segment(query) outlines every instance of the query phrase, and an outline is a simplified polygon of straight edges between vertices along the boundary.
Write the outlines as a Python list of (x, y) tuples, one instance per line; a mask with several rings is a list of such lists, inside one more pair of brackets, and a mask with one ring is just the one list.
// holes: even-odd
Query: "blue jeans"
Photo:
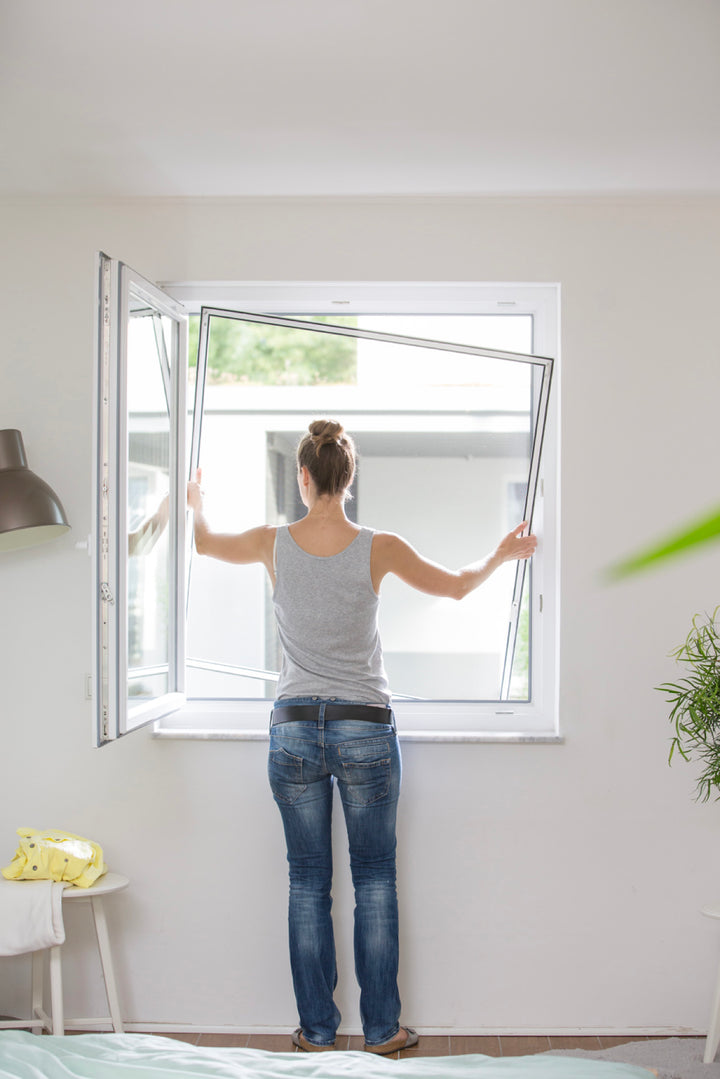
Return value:
[(318, 720), (281, 723), (271, 726), (268, 772), (272, 791), (283, 820), (289, 866), (289, 932), (291, 969), (301, 1028), (307, 1040), (318, 1045), (333, 1045), (341, 1016), (333, 1000), (337, 977), (331, 909), (332, 862), (331, 825), (333, 786), (337, 781), (346, 823), (355, 896), (354, 946), (356, 975), (361, 989), (360, 1010), (366, 1044), (381, 1044), (394, 1036), (399, 1029), (400, 1003), (397, 985), (398, 955), (398, 911), (396, 885), (396, 810), (400, 787), (401, 761), (394, 724), (336, 719), (325, 722), (323, 700), (304, 698), (278, 702), (278, 709), (284, 704), (318, 704)]

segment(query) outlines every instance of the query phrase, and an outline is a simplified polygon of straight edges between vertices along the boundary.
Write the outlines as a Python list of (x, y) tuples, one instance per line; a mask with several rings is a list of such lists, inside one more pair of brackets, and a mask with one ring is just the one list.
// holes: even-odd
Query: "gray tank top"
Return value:
[(276, 584), (273, 599), (278, 630), (283, 656), (277, 692), (277, 699), (312, 696), (337, 698), (367, 703), (388, 704), (390, 696), (383, 660), (377, 620), (379, 599), (372, 586), (370, 563), (373, 530), (363, 527), (346, 549), (336, 555), (325, 557), (308, 554), (292, 539), (288, 526), (279, 526), (276, 535)]

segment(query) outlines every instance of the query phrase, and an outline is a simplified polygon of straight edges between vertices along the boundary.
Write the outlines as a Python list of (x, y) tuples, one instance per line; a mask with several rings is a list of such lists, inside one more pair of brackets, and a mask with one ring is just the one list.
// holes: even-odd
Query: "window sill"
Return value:
[[(406, 731), (398, 730), (398, 736), (402, 742), (437, 743), (548, 744), (563, 744), (565, 740), (563, 736), (553, 731), (544, 732), (452, 731)], [(170, 728), (156, 727), (152, 736), (159, 740), (222, 741), (267, 741), (269, 737), (267, 729), (226, 729)]]
[[(545, 711), (537, 706), (516, 704), (513, 710), (496, 711), (473, 702), (412, 702), (397, 700), (393, 704), (399, 736), (403, 742), (526, 744), (562, 744), (564, 739)], [(263, 699), (205, 700), (193, 699), (184, 703), (182, 707), (154, 724), (153, 735), (156, 739), (207, 741), (267, 741), (272, 701)]]

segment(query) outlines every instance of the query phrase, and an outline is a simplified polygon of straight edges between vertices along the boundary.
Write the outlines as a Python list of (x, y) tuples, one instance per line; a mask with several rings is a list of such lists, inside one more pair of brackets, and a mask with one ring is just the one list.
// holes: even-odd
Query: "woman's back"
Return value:
[[(352, 527), (340, 539), (350, 540), (337, 550), (339, 544), (327, 542), (331, 537), (327, 532), (307, 549), (301, 543), (297, 525), (279, 527), (276, 534), (274, 608), (283, 657), (277, 692), (278, 699), (314, 696), (381, 704), (387, 704), (390, 698), (378, 630), (378, 597), (373, 587), (371, 573), (372, 529)], [(302, 541), (312, 540), (312, 530), (303, 530)], [(326, 554), (314, 553), (334, 548), (335, 552)]]
[(289, 526), (290, 533), (297, 545), (309, 554), (322, 557), (332, 556), (341, 552), (353, 542), (360, 529), (343, 515), (334, 514), (310, 514)]

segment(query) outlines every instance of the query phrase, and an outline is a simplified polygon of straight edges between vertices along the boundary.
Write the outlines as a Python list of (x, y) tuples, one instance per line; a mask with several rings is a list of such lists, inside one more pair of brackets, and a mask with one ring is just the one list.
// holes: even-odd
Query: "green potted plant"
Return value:
[(669, 757), (671, 763), (676, 750), (686, 761), (693, 759), (701, 764), (701, 772), (697, 782), (696, 800), (707, 802), (714, 790), (716, 799), (720, 799), (720, 634), (717, 623), (720, 606), (710, 615), (695, 615), (691, 629), (684, 643), (671, 654), (688, 671), (687, 676), (674, 683), (666, 683), (656, 688), (665, 693), (671, 707), (670, 716), (675, 732), (671, 742)]
[[(666, 683), (656, 688), (665, 693), (671, 706), (670, 718), (675, 730), (668, 757), (671, 763), (676, 751), (686, 760), (698, 760), (701, 765), (701, 773), (697, 783), (696, 800), (707, 801), (715, 789), (715, 798), (720, 799), (720, 633), (717, 622), (720, 611), (718, 606), (712, 615), (696, 615), (686, 641), (672, 653), (678, 663), (686, 668), (687, 676), (674, 683)], [(708, 542), (720, 540), (720, 509), (715, 508), (710, 514), (690, 524), (675, 534), (611, 567), (608, 575), (614, 580), (624, 578)]]

